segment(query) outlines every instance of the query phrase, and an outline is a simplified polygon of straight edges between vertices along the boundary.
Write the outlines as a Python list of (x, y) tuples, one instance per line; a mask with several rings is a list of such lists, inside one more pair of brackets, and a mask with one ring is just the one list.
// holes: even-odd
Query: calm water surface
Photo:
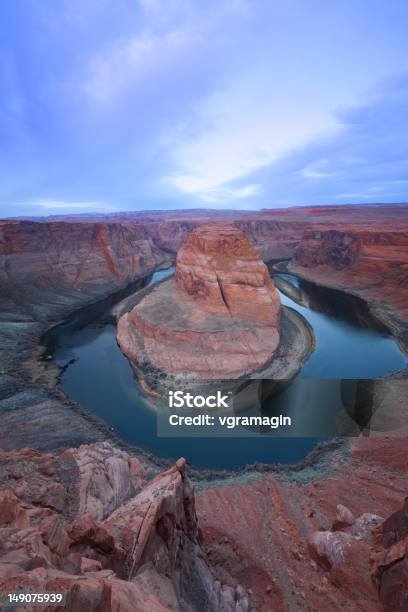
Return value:
[[(191, 463), (199, 467), (231, 469), (254, 463), (291, 463), (301, 460), (323, 437), (275, 439), (266, 435), (246, 438), (161, 438), (156, 436), (156, 415), (148, 406), (136, 383), (130, 365), (116, 344), (115, 324), (101, 320), (81, 326), (81, 318), (77, 316), (55, 329), (52, 334), (52, 350), (57, 363), (65, 368), (60, 378), (60, 385), (67, 395), (104, 420), (125, 440), (161, 456), (176, 458), (183, 455)], [(313, 410), (329, 407), (333, 411), (341, 405), (341, 381), (331, 379), (354, 378), (372, 378), (387, 374), (404, 367), (405, 359), (392, 339), (377, 330), (362, 328), (337, 312), (329, 314), (300, 306), (281, 293), (282, 303), (295, 308), (311, 323), (316, 335), (317, 347), (298, 377), (280, 396), (279, 401), (297, 407), (299, 416), (306, 419)], [(174, 272), (170, 270), (155, 273), (151, 282), (156, 282)], [(297, 281), (292, 277), (282, 275), (286, 280)]]
[(359, 304), (358, 300), (336, 291), (320, 288), (287, 274), (274, 275), (290, 282), (302, 291), (309, 302), (309, 308), (301, 306), (280, 292), (281, 302), (297, 310), (312, 326), (316, 340), (316, 348), (298, 375), (302, 378), (371, 378), (379, 378), (397, 372), (405, 367), (406, 358), (394, 340), (373, 321), (363, 303)]

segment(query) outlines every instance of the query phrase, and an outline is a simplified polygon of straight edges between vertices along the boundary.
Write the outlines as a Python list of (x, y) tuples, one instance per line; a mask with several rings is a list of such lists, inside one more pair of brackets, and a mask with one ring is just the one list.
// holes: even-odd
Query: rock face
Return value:
[[(159, 214), (141, 213), (108, 217), (0, 222), (0, 447), (8, 450), (0, 452), (0, 591), (26, 587), (38, 592), (46, 589), (67, 593), (68, 610), (236, 610), (344, 610), (377, 612), (381, 604), (387, 612), (407, 608), (407, 509), (400, 506), (407, 489), (407, 437), (360, 438), (318, 464), (298, 471), (227, 479), (223, 485), (201, 487), (195, 497), (202, 538), (194, 514), (194, 497), (182, 463), (155, 478), (137, 461), (105, 441), (108, 434), (52, 385), (36, 359), (40, 334), (79, 308), (100, 299), (173, 260), (186, 237), (200, 225), (214, 221), (214, 211), (179, 211)], [(322, 207), (248, 213), (217, 213), (217, 218), (241, 229), (263, 259), (294, 257), (293, 270), (312, 281), (351, 291), (366, 299), (402, 339), (407, 318), (406, 265), (407, 206)], [(367, 531), (367, 516), (389, 517), (376, 531)], [(191, 296), (175, 281), (175, 291), (199, 305), (203, 298)]]
[(338, 224), (332, 228), (321, 225), (315, 225), (305, 230), (303, 237), (295, 250), (290, 269), (305, 278), (320, 284), (351, 292), (364, 299), (370, 306), (370, 310), (396, 334), (402, 344), (408, 345), (408, 215), (401, 210), (399, 224), (384, 220), (382, 224), (372, 223), (368, 220), (365, 224)]
[(1, 454), (1, 466), (9, 469), (0, 473), (0, 590), (2, 595), (22, 589), (37, 592), (58, 592), (64, 594), (64, 605), (52, 606), (52, 610), (108, 610), (126, 612), (196, 610), (245, 612), (249, 605), (248, 593), (239, 585), (223, 584), (215, 579), (204, 559), (194, 503), (194, 493), (185, 472), (185, 460), (179, 460), (175, 466), (148, 482), (139, 461), (105, 443), (67, 451), (59, 457), (28, 450)]
[(104, 442), (99, 444), (83, 445), (76, 449), (67, 449), (62, 456), (63, 460), (71, 459), (77, 466), (79, 471), (78, 490), (78, 514), (90, 514), (95, 520), (102, 520), (120, 504), (136, 494), (142, 487), (146, 478), (146, 473), (138, 458), (130, 457), (124, 452), (114, 447), (110, 443)]
[(280, 304), (279, 297), (265, 265), (240, 230), (230, 226), (213, 224), (199, 227), (190, 234), (177, 256), (175, 277), (156, 288), (118, 321), (117, 338), (122, 350), (129, 358), (140, 366), (151, 366), (166, 373), (183, 375), (201, 379), (236, 378), (263, 365), (272, 358), (279, 342), (279, 324)]
[(68, 449), (59, 456), (30, 449), (6, 452), (0, 449), (0, 490), (5, 483), (23, 503), (49, 507), (67, 516), (88, 513), (98, 520), (105, 518), (112, 510), (138, 492), (146, 480), (145, 470), (137, 458), (131, 457), (108, 442), (103, 442), (98, 444), (82, 445), (75, 449)]
[(197, 304), (201, 302), (208, 311), (221, 314), (229, 313), (233, 319), (244, 319), (262, 325), (270, 323), (275, 326), (278, 322), (279, 302), (273, 282), (265, 265), (240, 230), (231, 227), (216, 224), (201, 227), (191, 233), (178, 253), (175, 280), (181, 290), (193, 298)]
[(51, 289), (54, 282), (59, 288), (68, 287), (86, 291), (91, 285), (97, 285), (113, 281), (132, 281), (137, 277), (149, 273), (163, 259), (163, 253), (155, 245), (142, 227), (116, 223), (80, 223), (56, 222), (52, 223), (4, 222), (0, 223), (0, 282), (6, 286), (11, 283), (16, 286), (30, 278), (30, 287), (37, 287), (37, 291)]
[(392, 515), (382, 524), (380, 532), (380, 540), (383, 547), (373, 558), (373, 578), (377, 586), (380, 599), (385, 612), (391, 612), (395, 610), (405, 610), (408, 605), (408, 498), (406, 498), (403, 507)]

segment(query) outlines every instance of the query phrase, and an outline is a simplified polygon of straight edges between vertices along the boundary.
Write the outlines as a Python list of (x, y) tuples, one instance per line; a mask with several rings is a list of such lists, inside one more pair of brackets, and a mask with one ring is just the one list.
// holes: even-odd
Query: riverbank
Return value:
[[(20, 378), (18, 387), (15, 381), (9, 378), (3, 388), (7, 396), (4, 401), (0, 401), (2, 428), (0, 444), (7, 448), (30, 446), (43, 450), (60, 451), (67, 447), (95, 441), (110, 440), (117, 446), (139, 457), (154, 470), (169, 466), (172, 460), (161, 457), (142, 448), (125, 442), (113, 432), (111, 426), (69, 398), (55, 386), (62, 369), (46, 353), (46, 359), (41, 358), (42, 351), (36, 347), (36, 352), (23, 362), (26, 380)], [(314, 342), (313, 333), (309, 324), (294, 310), (284, 307), (282, 321), (283, 331), (281, 344), (275, 360), (265, 370), (254, 373), (253, 378), (290, 378), (294, 376), (298, 367), (307, 360)], [(141, 289), (122, 298), (122, 292), (126, 293), (126, 287), (115, 293), (113, 303), (111, 294), (80, 310), (86, 310), (85, 319), (89, 320), (98, 313), (113, 320), (127, 309), (132, 307), (152, 290), (152, 286), (142, 286), (151, 277), (145, 277), (137, 281)], [(244, 468), (224, 471), (200, 469), (194, 471), (194, 478), (201, 480), (225, 479), (234, 474), (247, 474), (259, 471), (255, 465)], [(311, 452), (312, 461), (317, 464), (325, 453), (331, 453), (331, 445), (323, 445), (318, 453)], [(285, 465), (285, 471), (289, 472), (293, 469), (298, 472), (308, 465), (309, 455), (297, 465)], [(281, 471), (282, 467), (264, 464), (261, 471)], [(29, 427), (20, 427), (18, 437), (14, 429), (23, 423), (30, 423)], [(32, 381), (32, 388), (27, 388), (28, 379)], [(70, 315), (74, 320), (78, 315), (78, 311)], [(53, 427), (48, 426), (50, 422), (55, 423)], [(167, 282), (165, 278), (158, 283)]]
[[(339, 273), (333, 274), (332, 270), (321, 269), (316, 271), (307, 269), (295, 264), (291, 261), (280, 266), (279, 271), (286, 272), (306, 281), (314, 284), (319, 287), (333, 289), (355, 297), (361, 300), (365, 303), (373, 318), (386, 327), (392, 337), (393, 336), (403, 352), (408, 355), (408, 322), (403, 318), (404, 314), (398, 311), (404, 311), (398, 302), (394, 304), (392, 292), (387, 292), (386, 286), (380, 293), (377, 287), (372, 287), (368, 284), (363, 283), (361, 287), (350, 285), (350, 279), (344, 274)], [(401, 376), (408, 377), (408, 365), (402, 373), (401, 371)]]
[[(101, 304), (106, 305), (113, 299), (134, 291), (148, 282), (155, 270), (167, 267), (173, 261), (165, 252), (160, 260), (156, 259), (153, 265), (146, 263), (140, 270), (140, 276), (131, 280), (126, 277), (99, 284), (90, 284), (80, 290), (54, 286), (53, 291), (37, 289), (31, 298), (36, 302), (28, 306), (32, 290), (24, 292), (24, 288), (16, 286), (8, 301), (10, 311), (4, 303), (0, 315), (0, 338), (2, 347), (0, 351), (0, 448), (7, 450), (31, 448), (46, 452), (62, 452), (67, 448), (109, 440), (119, 448), (128, 448), (115, 434), (107, 424), (67, 396), (57, 385), (61, 370), (41, 344), (44, 334), (51, 332), (53, 328), (85, 311), (92, 317)], [(147, 465), (157, 469), (168, 466), (170, 462), (161, 460), (142, 449), (132, 450)], [(21, 294), (21, 306), (15, 307), (15, 301)], [(3, 302), (7, 296), (3, 293)]]
[(333, 377), (342, 378), (361, 378), (406, 377), (408, 363), (407, 354), (390, 327), (382, 320), (374, 314), (370, 304), (359, 295), (313, 282), (295, 274), (287, 269), (287, 262), (280, 262), (270, 267), (274, 280), (282, 295), (283, 302), (291, 306), (295, 306), (311, 325), (317, 338), (317, 350), (305, 366), (302, 376), (314, 378), (326, 377), (328, 371), (333, 371)]

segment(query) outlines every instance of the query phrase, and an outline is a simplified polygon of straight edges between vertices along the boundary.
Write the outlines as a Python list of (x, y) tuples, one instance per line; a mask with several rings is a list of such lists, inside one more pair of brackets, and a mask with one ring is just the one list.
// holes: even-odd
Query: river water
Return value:
[(289, 274), (276, 274), (275, 277), (280, 277), (294, 285), (305, 297), (309, 307), (301, 306), (280, 292), (281, 303), (297, 310), (312, 326), (316, 340), (316, 349), (302, 368), (299, 377), (319, 379), (328, 378), (375, 379), (392, 374), (400, 370), (405, 366), (406, 358), (393, 338), (371, 317), (365, 304), (356, 298), (337, 291), (319, 287)]
[[(294, 463), (304, 458), (308, 452), (327, 436), (288, 438), (272, 438), (267, 435), (253, 435), (249, 432), (247, 437), (202, 438), (196, 437), (174, 438), (156, 436), (156, 415), (151, 409), (135, 381), (131, 367), (116, 343), (115, 326), (112, 319), (101, 313), (90, 321), (85, 308), (85, 316), (76, 315), (46, 336), (45, 342), (59, 365), (64, 367), (59, 384), (68, 396), (105, 421), (124, 440), (161, 456), (175, 459), (182, 456), (197, 467), (216, 469), (232, 469), (256, 463)], [(298, 408), (298, 414), (305, 420), (314, 410), (335, 411), (343, 406), (342, 379), (375, 378), (389, 374), (404, 367), (406, 360), (395, 342), (381, 330), (366, 325), (365, 313), (357, 312), (354, 306), (352, 316), (343, 303), (339, 308), (337, 297), (328, 290), (319, 290), (316, 296), (316, 286), (303, 284), (290, 275), (279, 275), (284, 279), (293, 283), (307, 296), (309, 307), (300, 306), (281, 292), (282, 303), (295, 309), (303, 315), (313, 327), (317, 342), (316, 348), (298, 376), (279, 397), (280, 403)], [(171, 269), (153, 274), (152, 283), (172, 274)]]

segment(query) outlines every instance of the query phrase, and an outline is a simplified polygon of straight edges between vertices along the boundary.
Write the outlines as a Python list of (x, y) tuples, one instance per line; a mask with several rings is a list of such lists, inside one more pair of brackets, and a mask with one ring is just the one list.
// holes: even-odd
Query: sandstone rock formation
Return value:
[[(378, 611), (381, 604), (390, 612), (406, 605), (406, 509), (400, 510), (407, 487), (408, 438), (362, 438), (324, 458), (320, 465), (308, 465), (302, 470), (227, 479), (223, 486), (202, 486), (195, 496), (203, 541), (183, 510), (192, 508), (191, 491), (181, 467), (149, 484), (154, 510), (150, 515), (143, 494), (149, 475), (146, 468), (113, 446), (100, 445), (109, 433), (50, 383), (45, 365), (37, 361), (40, 334), (79, 308), (100, 299), (172, 261), (186, 236), (199, 225), (215, 220), (213, 211), (179, 211), (157, 214), (140, 213), (93, 218), (50, 219), (44, 222), (6, 220), (0, 224), (0, 446), (10, 451), (0, 453), (0, 590), (3, 585), (66, 591), (70, 609), (176, 610), (191, 600), (184, 586), (179, 596), (180, 568), (201, 566), (200, 583), (206, 584), (208, 574), (200, 558), (222, 584), (213, 579), (203, 592), (216, 594), (221, 609)], [(241, 229), (262, 258), (290, 258), (300, 244), (292, 265), (295, 272), (316, 282), (352, 291), (364, 298), (403, 341), (406, 317), (406, 258), (407, 206), (360, 207), (321, 207), (247, 213), (217, 213), (217, 218)], [(351, 546), (345, 550), (345, 561), (326, 569), (310, 556), (309, 539), (315, 531), (346, 535), (356, 520), (367, 513), (386, 517), (377, 543), (352, 536)], [(129, 518), (129, 534), (137, 532), (139, 507), (150, 537), (141, 537), (146, 551), (132, 580), (126, 580), (110, 559), (123, 559), (130, 547), (124, 521)], [(118, 540), (108, 519), (118, 510)], [(183, 511), (175, 525), (173, 508)], [(14, 451), (31, 445), (35, 450)], [(198, 560), (189, 555), (192, 549), (197, 552)], [(177, 542), (190, 552), (186, 556)]]
[(279, 342), (279, 324), (280, 304), (279, 297), (265, 265), (240, 230), (227, 225), (213, 224), (199, 227), (190, 234), (177, 256), (175, 277), (156, 288), (128, 313), (122, 316), (118, 323), (117, 338), (123, 352), (139, 366), (150, 366), (167, 373), (199, 379), (235, 378), (250, 372), (263, 365), (272, 358)]
[(11, 222), (1, 221), (0, 226), (0, 282), (5, 285), (12, 284), (16, 286), (30, 278), (29, 290), (37, 286), (37, 291), (52, 290), (53, 283), (57, 283), (59, 288), (68, 287), (86, 291), (90, 285), (99, 285), (113, 280), (130, 282), (137, 277), (149, 273), (163, 258), (163, 254), (154, 244), (142, 227), (116, 223), (77, 223), (57, 222), (53, 223)]
[(373, 578), (378, 589), (379, 596), (385, 612), (389, 612), (406, 609), (408, 604), (408, 498), (406, 498), (403, 507), (394, 513), (383, 522), (380, 531), (380, 542), (382, 547), (373, 558)]
[[(38, 363), (38, 346), (42, 334), (51, 326), (63, 320), (76, 310), (126, 288), (131, 282), (133, 290), (144, 286), (146, 276), (159, 267), (171, 263), (189, 233), (200, 225), (216, 220), (225, 221), (242, 230), (263, 259), (290, 258), (302, 240), (302, 248), (307, 249), (309, 232), (316, 226), (331, 230), (347, 224), (350, 232), (369, 227), (378, 234), (377, 257), (372, 259), (376, 273), (365, 283), (364, 270), (358, 266), (367, 259), (359, 257), (355, 264), (340, 270), (330, 266), (313, 265), (303, 266), (299, 251), (293, 268), (295, 272), (316, 282), (353, 291), (369, 301), (376, 314), (397, 334), (403, 346), (407, 346), (406, 315), (404, 311), (407, 303), (403, 267), (398, 260), (385, 259), (380, 242), (382, 233), (393, 229), (402, 232), (407, 226), (407, 206), (338, 206), (264, 210), (256, 212), (188, 210), (151, 213), (142, 212), (62, 217), (41, 221), (25, 220), (0, 220), (0, 446), (7, 449), (31, 447), (48, 451), (106, 439), (106, 432), (87, 415), (85, 419), (79, 408), (50, 385), (49, 375), (56, 376), (52, 362)], [(394, 256), (402, 258), (407, 249), (394, 249)]]
[[(371, 513), (365, 513), (356, 519), (345, 506), (338, 506), (337, 519), (331, 530), (317, 531), (309, 535), (308, 546), (310, 555), (323, 570), (327, 571), (332, 583), (341, 586), (353, 583), (359, 576), (361, 585), (366, 581), (369, 567), (373, 584), (377, 587), (378, 596), (384, 612), (404, 611), (408, 603), (408, 498), (406, 498), (403, 507), (395, 512), (385, 520), (379, 516)], [(351, 575), (350, 568), (355, 576)]]
[(236, 228), (223, 225), (212, 224), (198, 228), (191, 233), (178, 253), (175, 279), (178, 287), (210, 312), (224, 315), (228, 312), (232, 318), (248, 320), (261, 325), (270, 324), (277, 326), (279, 311), (279, 301), (267, 269), (242, 232)]
[(64, 594), (64, 605), (34, 608), (44, 610), (87, 610), (133, 612), (160, 612), (180, 610), (196, 610), (245, 612), (249, 606), (248, 593), (238, 584), (223, 584), (215, 579), (204, 559), (195, 509), (193, 490), (185, 472), (185, 461), (181, 460), (172, 468), (149, 481), (137, 460), (105, 443), (67, 451), (59, 457), (28, 450), (1, 454), (0, 493), (0, 590), (2, 597), (21, 589), (34, 592), (56, 592)]
[(272, 474), (200, 488), (196, 499), (183, 461), (153, 478), (138, 461), (108, 443), (88, 445), (55, 456), (28, 449), (0, 454), (0, 592), (5, 593), (19, 589), (65, 593), (65, 605), (51, 610), (97, 610), (159, 612), (178, 610), (232, 612), (275, 610), (343, 610), (377, 612), (381, 602), (386, 612), (404, 609), (408, 593), (406, 589), (408, 514), (406, 505), (401, 509), (401, 493), (406, 487), (407, 438), (371, 438), (353, 441), (351, 457), (342, 448), (325, 468), (318, 465), (299, 475), (288, 473), (282, 478)]
[(79, 472), (78, 479), (78, 514), (90, 514), (95, 520), (102, 520), (122, 503), (140, 491), (146, 479), (146, 472), (140, 461), (135, 457), (129, 457), (128, 454), (114, 447), (110, 443), (104, 442), (99, 444), (83, 445), (76, 449), (68, 449), (61, 456), (62, 460), (70, 459), (76, 463)]
[[(406, 539), (407, 527), (406, 514), (399, 510), (408, 484), (406, 465), (408, 450), (407, 437), (378, 437), (353, 439), (349, 448), (343, 446), (329, 455), (330, 459), (301, 470), (242, 477), (202, 488), (196, 493), (196, 504), (207, 560), (222, 581), (236, 580), (246, 588), (258, 610), (297, 610), (301, 611), (342, 610), (376, 612), (381, 609), (379, 594), (388, 612), (394, 612), (405, 609), (391, 604), (403, 602), (406, 595)], [(382, 543), (377, 540), (382, 528), (387, 535)], [(383, 519), (398, 511), (392, 518)]]
[(401, 212), (399, 223), (384, 220), (382, 224), (370, 222), (369, 217), (365, 224), (338, 224), (332, 227), (325, 225), (314, 225), (305, 230), (303, 237), (295, 250), (290, 269), (297, 274), (316, 283), (350, 292), (362, 298), (369, 304), (371, 312), (387, 325), (399, 339), (402, 345), (408, 346), (408, 215)]

